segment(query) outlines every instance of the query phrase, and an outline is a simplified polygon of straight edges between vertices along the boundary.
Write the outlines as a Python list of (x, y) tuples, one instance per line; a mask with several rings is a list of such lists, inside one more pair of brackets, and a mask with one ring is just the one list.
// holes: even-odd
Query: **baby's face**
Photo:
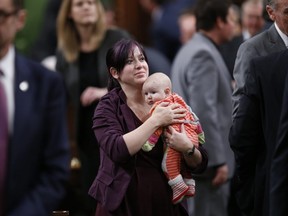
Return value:
[(145, 99), (145, 100), (148, 105), (152, 105), (156, 102), (165, 98), (166, 96), (164, 89), (161, 88), (161, 86), (154, 83), (150, 84), (151, 83), (145, 83), (143, 86), (143, 92)]

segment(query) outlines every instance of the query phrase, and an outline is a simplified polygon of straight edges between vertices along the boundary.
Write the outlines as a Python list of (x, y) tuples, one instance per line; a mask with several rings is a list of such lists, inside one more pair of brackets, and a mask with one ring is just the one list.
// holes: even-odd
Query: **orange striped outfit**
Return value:
[[(185, 102), (182, 97), (174, 93), (166, 98), (160, 101), (156, 102), (153, 106), (150, 111), (151, 115), (159, 103), (164, 102), (177, 103), (183, 108), (187, 109), (186, 115), (184, 118), (185, 122), (184, 126), (188, 136), (194, 145), (197, 147), (199, 146), (199, 141), (202, 145), (204, 142), (204, 133), (198, 120), (198, 117), (194, 114), (189, 106)], [(162, 164), (162, 168), (164, 172), (169, 180), (173, 179), (180, 174), (181, 166), (181, 162), (182, 154), (166, 145), (163, 159)], [(163, 128), (158, 128), (151, 137), (147, 141), (151, 147), (150, 151), (157, 142), (163, 131)], [(172, 124), (171, 126), (177, 131), (179, 132), (181, 128), (181, 124)], [(192, 178), (192, 176), (183, 170), (182, 174), (183, 174), (185, 178)]]

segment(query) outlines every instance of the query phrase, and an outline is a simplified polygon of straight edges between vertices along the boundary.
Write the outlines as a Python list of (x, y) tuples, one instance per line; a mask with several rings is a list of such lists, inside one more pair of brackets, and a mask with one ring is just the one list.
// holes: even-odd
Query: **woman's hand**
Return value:
[(107, 93), (107, 89), (106, 88), (88, 87), (82, 92), (82, 93), (80, 97), (81, 104), (84, 106), (88, 106), (92, 104), (94, 101), (98, 100)]
[(183, 123), (185, 115), (186, 115), (186, 111), (184, 108), (180, 108), (180, 106), (176, 104), (173, 104), (169, 105), (169, 102), (162, 102), (156, 107), (151, 117), (154, 118), (157, 123), (157, 125), (161, 126), (165, 126), (176, 123)]
[(183, 123), (182, 125), (181, 123), (180, 132), (178, 132), (171, 126), (168, 127), (168, 129), (166, 129), (164, 134), (165, 138), (165, 141), (168, 146), (180, 152), (185, 152), (189, 149), (193, 147), (193, 145), (189, 138), (188, 137)]
[(177, 151), (182, 152), (184, 156), (184, 158), (187, 164), (191, 167), (197, 167), (197, 165), (201, 163), (202, 159), (202, 156), (200, 152), (196, 147), (194, 153), (192, 156), (187, 156), (186, 154), (188, 150), (193, 148), (193, 144), (192, 142), (187, 135), (185, 129), (184, 124), (181, 124), (180, 131), (181, 132), (178, 132), (171, 126), (168, 127), (168, 130), (165, 130), (164, 135), (166, 144)]

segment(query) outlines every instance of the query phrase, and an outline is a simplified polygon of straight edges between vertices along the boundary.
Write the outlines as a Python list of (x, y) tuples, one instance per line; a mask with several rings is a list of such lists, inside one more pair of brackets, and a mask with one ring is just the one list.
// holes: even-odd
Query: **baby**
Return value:
[[(149, 76), (145, 82), (143, 86), (143, 92), (145, 100), (148, 104), (152, 106), (150, 113), (152, 113), (158, 104), (164, 101), (166, 102), (175, 103), (179, 104), (181, 107), (187, 109), (184, 125), (188, 136), (196, 147), (204, 143), (204, 132), (203, 132), (197, 116), (193, 113), (191, 109), (180, 96), (172, 92), (172, 86), (171, 81), (169, 77), (163, 73), (158, 72)], [(184, 197), (189, 197), (194, 196), (195, 192), (195, 182), (190, 173), (181, 165), (181, 161), (183, 156), (181, 153), (166, 145), (164, 155), (162, 162), (162, 168), (165, 174), (169, 180), (168, 182), (172, 189), (173, 193), (173, 197), (172, 202), (175, 204), (181, 202)], [(147, 151), (151, 151), (157, 142), (163, 131), (163, 128), (158, 128), (154, 133), (142, 147), (142, 150)], [(181, 124), (174, 124), (170, 126), (176, 129), (175, 130), (179, 131)]]

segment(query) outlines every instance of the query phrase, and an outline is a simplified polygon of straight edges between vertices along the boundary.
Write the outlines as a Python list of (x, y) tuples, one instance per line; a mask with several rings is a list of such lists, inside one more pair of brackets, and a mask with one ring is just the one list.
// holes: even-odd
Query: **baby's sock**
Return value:
[(181, 175), (177, 175), (174, 179), (169, 180), (168, 184), (172, 187), (173, 195), (172, 201), (174, 203), (172, 204), (176, 204), (182, 201), (182, 200), (189, 189), (189, 188), (185, 183)]
[(195, 181), (194, 179), (190, 179), (184, 178), (184, 182), (188, 185), (189, 188), (185, 195), (186, 196), (191, 197), (195, 195)]

